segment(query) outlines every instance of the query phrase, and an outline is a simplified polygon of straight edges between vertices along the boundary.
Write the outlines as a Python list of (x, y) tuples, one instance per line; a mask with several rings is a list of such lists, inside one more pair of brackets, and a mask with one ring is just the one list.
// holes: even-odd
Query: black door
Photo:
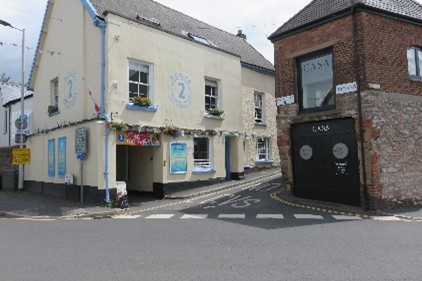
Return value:
[(349, 119), (332, 120), (294, 125), (291, 130), (292, 142), (293, 176), (294, 186), (293, 191), (296, 196), (313, 199), (353, 205), (360, 205), (359, 172), (355, 127), (354, 119), (348, 118)]

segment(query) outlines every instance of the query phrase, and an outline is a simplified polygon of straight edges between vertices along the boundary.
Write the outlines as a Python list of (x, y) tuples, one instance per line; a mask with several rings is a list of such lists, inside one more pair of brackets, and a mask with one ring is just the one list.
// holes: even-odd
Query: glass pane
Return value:
[(196, 138), (194, 142), (194, 159), (197, 160), (207, 160), (208, 162), (208, 139), (206, 138)]
[(332, 54), (327, 54), (300, 62), (302, 85), (302, 106), (304, 109), (320, 107), (330, 105), (334, 105), (335, 99), (333, 83)]
[(138, 94), (138, 84), (134, 83), (129, 83), (129, 93), (130, 97), (137, 96)]
[(139, 82), (139, 71), (131, 69), (129, 71), (129, 80), (132, 81)]
[(145, 85), (139, 85), (139, 96), (147, 97), (148, 95), (148, 89), (149, 87)]
[(418, 60), (419, 72), (419, 76), (421, 76), (422, 78), (422, 51), (418, 51)]
[(407, 50), (408, 68), (409, 75), (415, 75), (417, 74), (416, 61), (416, 50), (412, 48)]
[(148, 78), (148, 73), (144, 72), (141, 72), (140, 75), (140, 82), (146, 84), (148, 84), (149, 83)]

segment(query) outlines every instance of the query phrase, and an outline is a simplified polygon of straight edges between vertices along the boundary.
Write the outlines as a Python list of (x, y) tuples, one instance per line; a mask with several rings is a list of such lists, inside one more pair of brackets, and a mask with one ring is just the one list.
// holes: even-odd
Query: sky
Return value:
[[(241, 29), (247, 37), (247, 41), (266, 58), (273, 64), (273, 44), (266, 38), (290, 18), (312, 1), (310, 0), (223, 0), (155, 0), (160, 3), (213, 26), (234, 34)], [(28, 81), (40, 33), (40, 29), (46, 7), (47, 0), (0, 0), (0, 19), (7, 22), (20, 29), (25, 29), (25, 83)], [(3, 72), (14, 81), (20, 83), (21, 79), (22, 32), (0, 25), (0, 76)], [(421, 4), (422, 0), (416, 0)]]

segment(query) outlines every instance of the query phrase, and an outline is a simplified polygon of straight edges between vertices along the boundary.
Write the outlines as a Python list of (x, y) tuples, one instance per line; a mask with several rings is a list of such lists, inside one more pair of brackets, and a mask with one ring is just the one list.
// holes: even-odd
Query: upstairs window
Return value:
[(152, 92), (152, 65), (140, 62), (134, 61), (129, 61), (129, 75), (128, 79), (129, 87), (129, 103), (132, 103), (132, 99), (135, 97), (149, 97), (151, 100)]
[(331, 51), (309, 55), (298, 59), (299, 94), (300, 98), (300, 107), (302, 111), (321, 110), (327, 109), (335, 107), (335, 95), (333, 79), (333, 56)]
[(263, 114), (263, 95), (264, 94), (255, 92), (254, 94), (255, 110), (255, 123), (259, 124), (263, 124), (264, 123)]
[(56, 78), (50, 81), (50, 103), (48, 107), (48, 114), (51, 116), (59, 113), (59, 82), (58, 78)]
[(206, 111), (210, 110), (214, 108), (218, 108), (218, 102), (219, 96), (218, 85), (217, 81), (210, 80), (206, 79), (205, 82), (205, 109)]
[(411, 47), (407, 49), (408, 69), (409, 76), (412, 77), (418, 78), (422, 78), (422, 49), (415, 47)]

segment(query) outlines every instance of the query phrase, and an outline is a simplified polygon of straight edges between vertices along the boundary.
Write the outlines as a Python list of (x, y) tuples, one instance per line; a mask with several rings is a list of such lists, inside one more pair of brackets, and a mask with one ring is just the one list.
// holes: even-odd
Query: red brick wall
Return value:
[[(385, 151), (394, 146), (395, 154), (400, 147), (389, 131), (403, 133), (400, 124), (407, 123), (410, 128), (417, 133), (412, 139), (422, 139), (421, 133), (417, 127), (422, 117), (422, 112), (416, 110), (422, 106), (419, 100), (407, 100), (406, 96), (422, 96), (422, 81), (412, 81), (408, 77), (406, 50), (411, 45), (422, 47), (422, 27), (397, 20), (366, 12), (358, 12), (357, 17), (357, 38), (359, 54), (361, 89), (362, 93), (365, 155), (367, 186), (372, 208), (376, 208), (382, 205), (384, 201), (393, 201), (399, 197), (401, 202), (405, 202), (411, 197), (421, 201), (422, 191), (409, 191), (415, 186), (421, 186), (422, 170), (415, 172), (418, 167), (403, 163), (404, 168), (393, 169), (389, 166), (394, 158)], [(299, 114), (296, 61), (297, 57), (331, 46), (333, 50), (334, 80), (335, 85), (356, 81), (354, 62), (354, 56), (352, 16), (347, 16), (274, 42), (275, 56), (276, 84), (276, 97), (291, 95), (295, 96), (295, 104), (278, 107), (277, 119), (278, 141), (282, 170), (287, 186), (292, 185), (292, 173), (290, 143), (290, 126), (295, 123), (347, 117), (358, 119), (357, 97), (355, 93), (336, 96), (336, 109), (313, 113)], [(404, 101), (399, 105), (389, 99), (387, 93), (397, 93)], [(415, 116), (411, 118), (414, 122), (406, 121), (405, 108), (411, 109)], [(369, 82), (381, 85), (380, 91), (369, 90)], [(386, 118), (381, 118), (386, 131), (380, 125), (379, 116), (391, 114)], [(384, 120), (395, 120), (395, 125), (387, 124)], [(416, 151), (414, 141), (408, 151)], [(358, 126), (357, 125), (358, 146), (360, 146)], [(408, 148), (406, 141), (399, 144)], [(400, 186), (400, 182), (406, 182), (406, 186)], [(402, 155), (411, 156), (404, 150)], [(398, 177), (401, 172), (406, 178)], [(379, 101), (373, 99), (380, 95)], [(401, 193), (400, 188), (408, 191)], [(361, 184), (363, 171), (361, 166)], [(403, 171), (412, 170), (412, 174)], [(360, 163), (363, 163), (359, 153)], [(409, 175), (414, 178), (409, 180)]]
[(369, 13), (358, 13), (359, 34), (365, 39), (359, 41), (359, 50), (363, 66), (364, 75), (362, 81), (362, 90), (368, 89), (368, 83), (376, 83), (381, 85), (381, 90), (385, 92), (392, 92), (413, 95), (418, 95), (422, 96), (422, 85), (421, 81), (413, 81), (408, 78), (408, 73), (407, 56), (406, 52), (408, 47), (413, 46), (417, 46), (422, 47), (422, 26), (414, 25), (401, 21)]

